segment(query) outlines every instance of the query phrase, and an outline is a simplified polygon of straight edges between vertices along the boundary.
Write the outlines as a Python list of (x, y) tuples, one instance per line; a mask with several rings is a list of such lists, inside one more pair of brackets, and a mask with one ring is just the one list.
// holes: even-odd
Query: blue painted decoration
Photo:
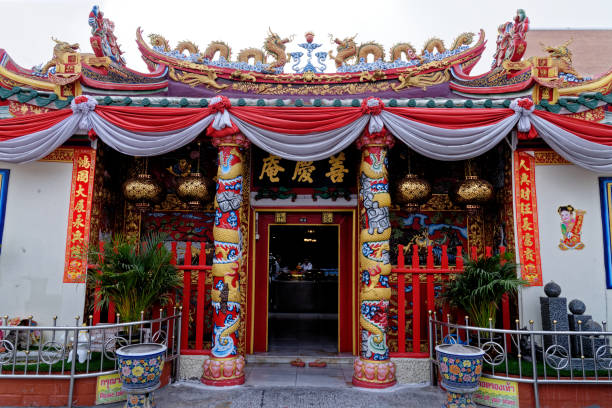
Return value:
[(5, 217), (8, 187), (9, 176), (10, 170), (6, 169), (0, 169), (0, 254), (2, 249), (2, 242), (4, 223)]

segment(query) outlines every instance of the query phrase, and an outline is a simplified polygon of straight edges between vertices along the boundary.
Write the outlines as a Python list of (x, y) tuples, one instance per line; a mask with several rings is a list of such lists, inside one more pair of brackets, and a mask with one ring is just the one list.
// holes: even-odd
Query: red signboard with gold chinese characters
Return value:
[(525, 152), (515, 152), (514, 157), (516, 219), (517, 231), (517, 239), (522, 279), (528, 281), (530, 286), (543, 286), (540, 253), (535, 177), (535, 158), (531, 155)]
[(87, 244), (89, 240), (90, 214), (93, 197), (92, 191), (93, 187), (95, 164), (95, 150), (90, 148), (74, 148), (73, 165), (67, 235), (64, 274), (63, 283), (84, 283), (87, 271)]

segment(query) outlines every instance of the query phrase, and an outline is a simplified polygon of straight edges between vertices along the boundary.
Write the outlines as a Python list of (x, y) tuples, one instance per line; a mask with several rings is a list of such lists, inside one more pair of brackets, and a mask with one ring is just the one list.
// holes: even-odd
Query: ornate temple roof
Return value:
[(234, 54), (229, 44), (213, 40), (202, 50), (192, 41), (182, 41), (173, 48), (161, 34), (150, 34), (145, 37), (141, 28), (136, 31), (136, 42), (150, 73), (141, 73), (127, 68), (113, 31), (115, 25), (95, 6), (89, 16), (92, 53), (81, 53), (79, 45), (57, 40), (51, 60), (43, 66), (26, 69), (15, 63), (5, 51), (0, 49), (0, 100), (6, 99), (53, 109), (65, 108), (72, 97), (84, 94), (95, 96), (100, 104), (111, 105), (172, 106), (207, 106), (211, 97), (225, 95), (236, 105), (283, 106), (358, 106), (365, 97), (376, 96), (391, 106), (450, 107), (508, 107), (511, 99), (521, 96), (531, 96), (538, 108), (561, 114), (577, 114), (597, 108), (603, 121), (604, 106), (611, 102), (612, 70), (596, 78), (583, 77), (572, 67), (572, 55), (567, 43), (543, 48), (543, 56), (523, 60), (529, 21), (523, 10), (518, 10), (514, 19), (499, 25), (494, 59), (490, 72), (472, 77), (470, 71), (480, 59), (486, 44), (484, 32), (459, 34), (448, 48), (440, 38), (430, 38), (420, 50), (407, 42), (401, 42), (386, 50), (376, 42), (360, 42), (355, 37), (329, 36), (336, 51), (322, 52), (323, 44), (316, 42), (314, 32), (306, 33), (303, 41), (269, 31), (262, 48), (246, 48)]

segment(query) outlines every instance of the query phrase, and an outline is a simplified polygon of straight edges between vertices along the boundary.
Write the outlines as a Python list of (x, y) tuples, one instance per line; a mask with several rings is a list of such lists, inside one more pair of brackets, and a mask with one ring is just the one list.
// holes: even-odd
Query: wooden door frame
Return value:
[[(269, 243), (268, 231), (271, 225), (322, 225), (337, 226), (339, 239), (338, 248), (339, 269), (338, 294), (338, 351), (355, 353), (358, 349), (357, 324), (357, 308), (358, 284), (356, 272), (357, 266), (357, 211), (355, 207), (302, 208), (290, 207), (280, 207), (252, 209), (250, 231), (251, 238), (247, 301), (248, 309), (246, 319), (247, 353), (268, 351), (268, 265)], [(312, 222), (293, 222), (303, 215), (311, 216), (315, 213), (331, 212), (335, 215), (332, 223)], [(274, 223), (274, 215), (277, 211), (287, 213), (287, 223)]]

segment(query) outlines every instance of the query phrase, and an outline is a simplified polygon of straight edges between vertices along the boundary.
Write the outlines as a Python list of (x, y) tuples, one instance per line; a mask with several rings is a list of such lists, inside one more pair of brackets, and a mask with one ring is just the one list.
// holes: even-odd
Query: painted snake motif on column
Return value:
[(359, 261), (361, 286), (360, 298), (361, 355), (354, 363), (354, 384), (367, 387), (384, 387), (395, 383), (395, 366), (389, 359), (389, 352), (387, 344), (387, 316), (391, 294), (389, 279), (391, 268), (389, 257), (389, 242), (391, 231), (389, 216), (390, 199), (386, 163), (387, 148), (383, 145), (364, 145), (362, 149), (362, 156), (360, 173), (360, 200), (363, 210), (360, 237), (360, 246)]

